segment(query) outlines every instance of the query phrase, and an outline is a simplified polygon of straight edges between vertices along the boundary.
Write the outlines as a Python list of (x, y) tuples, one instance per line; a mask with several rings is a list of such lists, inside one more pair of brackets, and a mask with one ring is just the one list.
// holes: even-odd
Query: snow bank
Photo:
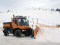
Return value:
[(39, 31), (36, 36), (36, 41), (43, 42), (60, 42), (60, 28), (51, 28), (45, 27), (41, 27)]

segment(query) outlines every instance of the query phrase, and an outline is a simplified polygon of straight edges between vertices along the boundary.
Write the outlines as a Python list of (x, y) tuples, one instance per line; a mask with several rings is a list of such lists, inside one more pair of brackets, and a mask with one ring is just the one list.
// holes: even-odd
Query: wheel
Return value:
[(15, 30), (13, 30), (13, 34), (15, 37)]
[(7, 29), (6, 29), (2, 32), (4, 32), (4, 36), (8, 36), (9, 34)]
[(15, 36), (15, 33), (12, 34)]
[(7, 35), (9, 34), (4, 32), (4, 36), (9, 36)]
[(26, 30), (25, 36), (30, 36), (30, 30), (28, 30), (30, 29)]
[(17, 37), (21, 37), (21, 30), (16, 30), (15, 33), (16, 38)]
[(25, 36), (31, 36), (33, 33), (33, 29), (28, 29), (25, 34)]
[(34, 35), (34, 30), (32, 29), (30, 29), (30, 31), (31, 39)]
[(30, 36), (26, 31), (25, 36)]

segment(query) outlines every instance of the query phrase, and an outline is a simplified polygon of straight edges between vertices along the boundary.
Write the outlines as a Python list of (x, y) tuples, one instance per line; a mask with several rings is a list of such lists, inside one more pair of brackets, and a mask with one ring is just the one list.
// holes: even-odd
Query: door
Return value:
[(12, 21), (12, 27), (15, 28), (13, 29), (18, 28), (18, 21), (15, 17)]

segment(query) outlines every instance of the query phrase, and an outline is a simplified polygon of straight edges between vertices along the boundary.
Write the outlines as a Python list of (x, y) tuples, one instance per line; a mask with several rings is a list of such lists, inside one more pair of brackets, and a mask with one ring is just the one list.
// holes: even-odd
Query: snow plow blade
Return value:
[(39, 30), (39, 27), (37, 25), (36, 27), (33, 34), (35, 35), (33, 37), (34, 39), (37, 34)]

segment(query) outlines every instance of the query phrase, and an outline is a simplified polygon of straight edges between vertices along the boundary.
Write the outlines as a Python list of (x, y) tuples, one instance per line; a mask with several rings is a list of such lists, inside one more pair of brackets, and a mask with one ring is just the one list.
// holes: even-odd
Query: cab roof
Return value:
[(26, 16), (15, 16), (12, 18), (26, 18)]

